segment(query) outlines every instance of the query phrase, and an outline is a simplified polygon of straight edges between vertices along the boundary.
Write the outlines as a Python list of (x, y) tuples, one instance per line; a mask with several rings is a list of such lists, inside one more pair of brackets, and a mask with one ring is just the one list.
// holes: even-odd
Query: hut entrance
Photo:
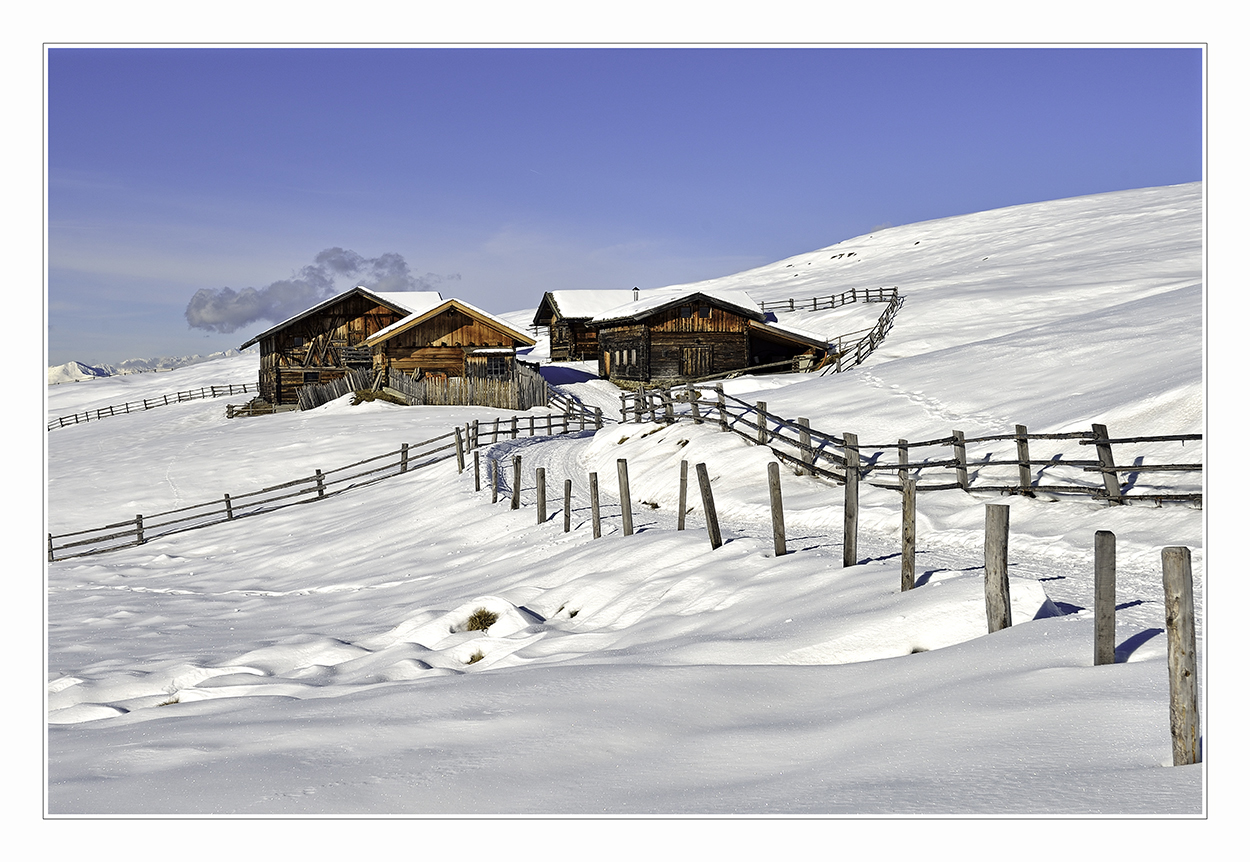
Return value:
[(681, 364), (681, 375), (688, 378), (708, 376), (712, 374), (712, 366), (713, 352), (711, 346), (699, 345), (682, 347)]

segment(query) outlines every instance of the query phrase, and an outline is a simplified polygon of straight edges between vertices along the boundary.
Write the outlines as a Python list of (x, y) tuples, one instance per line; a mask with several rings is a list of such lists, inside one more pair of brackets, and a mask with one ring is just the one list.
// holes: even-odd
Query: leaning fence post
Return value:
[(571, 511), (572, 483), (572, 479), (566, 479), (564, 483), (564, 493), (563, 520), (564, 532), (567, 533), (571, 531)]
[(591, 505), (592, 529), (593, 538), (597, 538), (601, 537), (601, 529), (600, 508), (597, 476), (597, 472), (589, 472), (589, 489)]
[(595, 426), (597, 430), (602, 429), (603, 425), (603, 415), (601, 407), (595, 407)]
[(465, 467), (464, 450), (464, 446), (461, 429), (457, 426), (455, 429), (455, 445), (458, 473), (463, 473)]
[(624, 535), (633, 535), (632, 506), (630, 496), (627, 463), (626, 459), (617, 459), (618, 485), (621, 503), (623, 530)]
[(783, 509), (779, 466), (776, 461), (770, 461), (767, 468), (773, 533), (774, 551), (775, 556), (784, 556), (787, 552)]
[(144, 544), (145, 542), (143, 523), (143, 516), (141, 515), (136, 515), (135, 522), (135, 528), (137, 540), (136, 544)]
[(1009, 585), (1007, 572), (1008, 562), (1009, 507), (1005, 505), (986, 505), (984, 553), (985, 557), (985, 591), (988, 631), (992, 633), (1012, 625)]
[(474, 489), (477, 493), (481, 488), (480, 450), (475, 448), (473, 451), (474, 477)]
[(857, 562), (858, 487), (860, 459), (859, 455), (857, 435), (849, 432), (844, 433), (845, 482), (844, 489), (844, 544), (843, 567), (855, 566)]
[(545, 468), (539, 467), (535, 470), (537, 493), (537, 524), (545, 523), (546, 519), (546, 479)]
[(513, 455), (513, 484), (511, 502), (511, 509), (515, 510), (520, 508), (521, 481), (521, 455)]
[(1121, 491), (1108, 432), (1105, 425), (1093, 424), (1092, 428), (1096, 441), (1095, 445), (1105, 487), (1111, 504), (1116, 505), (1122, 502)]
[(491, 457), (488, 461), (488, 478), (491, 489), (491, 500), (492, 504), (497, 503), (498, 499), (498, 460)]
[(767, 403), (759, 400), (756, 404), (757, 422), (757, 443), (765, 446), (768, 442), (767, 415)]
[(728, 423), (727, 414), (723, 384), (717, 383), (715, 388), (717, 395), (717, 406), (719, 417), (719, 423), (722, 431), (728, 430)]
[(907, 478), (902, 484), (902, 546), (901, 591), (907, 592), (915, 587), (915, 563), (916, 541), (915, 513), (916, 495), (916, 481)]
[(1109, 531), (1100, 530), (1095, 532), (1094, 541), (1094, 665), (1115, 664), (1115, 633), (1116, 553), (1115, 534)]
[(50, 532), (48, 535), (48, 562), (55, 562), (54, 550), (53, 537)]
[(706, 464), (701, 462), (696, 465), (696, 472), (700, 488), (707, 530), (711, 546), (714, 551), (721, 546), (722, 540), (711, 487), (707, 471)]
[(683, 459), (680, 464), (678, 507), (676, 530), (681, 531), (685, 529), (686, 500), (687, 500), (687, 482), (688, 462)]
[(1163, 580), (1168, 641), (1169, 688), (1170, 696), (1170, 719), (1174, 767), (1201, 762), (1199, 713), (1197, 694), (1197, 671), (1193, 589), (1190, 550), (1187, 546), (1164, 547), (1162, 551)]
[(224, 503), (227, 520), (233, 520), (232, 504), (230, 497), (228, 493), (224, 495)]
[(953, 430), (953, 447), (957, 482), (960, 488), (965, 491), (969, 490), (965, 436), (962, 431)]
[(1020, 487), (1020, 494), (1033, 497), (1031, 467), (1027, 430), (1027, 426), (1017, 424), (1015, 428)]

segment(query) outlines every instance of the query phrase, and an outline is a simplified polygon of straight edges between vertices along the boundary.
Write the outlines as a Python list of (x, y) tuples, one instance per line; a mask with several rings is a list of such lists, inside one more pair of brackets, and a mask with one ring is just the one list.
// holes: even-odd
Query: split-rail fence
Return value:
[(214, 398), (258, 391), (257, 384), (231, 384), (208, 386), (131, 402), (85, 411), (68, 416), (59, 417), (50, 421), (47, 426), (48, 430), (59, 428), (112, 416), (128, 414), (171, 404), (208, 398)]
[[(848, 463), (858, 463), (857, 477), (874, 486), (901, 491), (908, 478), (917, 482), (916, 491), (958, 490), (1028, 495), (1082, 495), (1116, 504), (1135, 502), (1203, 504), (1201, 450), (1190, 460), (1181, 460), (1202, 438), (1202, 434), (1169, 434), (1113, 437), (1103, 424), (1092, 424), (1089, 431), (1037, 434), (1018, 424), (1008, 433), (970, 437), (956, 428), (949, 436), (919, 441), (898, 440), (885, 443), (859, 443), (853, 434), (814, 430), (805, 418), (786, 418), (768, 411), (765, 402), (748, 403), (723, 392), (723, 386), (688, 385), (620, 394), (621, 422), (672, 422), (681, 419), (698, 423), (712, 422), (757, 444), (769, 446), (777, 457), (806, 475), (818, 475), (845, 485)], [(1003, 447), (1015, 448), (1005, 458)], [(1043, 446), (1046, 456), (1036, 455)]]

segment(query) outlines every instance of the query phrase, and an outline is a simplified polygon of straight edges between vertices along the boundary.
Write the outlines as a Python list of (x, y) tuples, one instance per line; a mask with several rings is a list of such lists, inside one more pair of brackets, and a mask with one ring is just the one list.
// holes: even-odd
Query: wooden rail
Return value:
[[(463, 458), (462, 441), (474, 449), (489, 436), (490, 442), (522, 436), (556, 436), (585, 430), (592, 413), (552, 414), (486, 422), (479, 420), (451, 432), (342, 466), (243, 494), (224, 494), (223, 498), (87, 529), (46, 536), (49, 562), (141, 545), (156, 537), (170, 535), (331, 497), (350, 489), (364, 486), (453, 458)], [(602, 427), (601, 414), (597, 426)]]
[(213, 398), (258, 391), (257, 384), (231, 384), (208, 386), (153, 398), (113, 405), (51, 420), (47, 426), (48, 430), (100, 419), (110, 416), (122, 415), (176, 403), (207, 398)]
[[(916, 491), (956, 490), (1013, 494), (1084, 495), (1116, 504), (1127, 502), (1187, 502), (1202, 505), (1202, 463), (1166, 461), (1147, 465), (1139, 447), (1173, 458), (1188, 442), (1201, 442), (1202, 434), (1175, 434), (1111, 437), (1103, 425), (1093, 424), (1090, 431), (1033, 434), (1020, 424), (1010, 433), (969, 437), (955, 429), (950, 436), (928, 440), (851, 444), (860, 457), (859, 477), (874, 486), (902, 491), (906, 480), (916, 481)], [(670, 422), (680, 420), (714, 422), (754, 443), (769, 446), (777, 457), (802, 472), (846, 484), (847, 435), (811, 428), (805, 418), (790, 419), (768, 412), (764, 402), (749, 403), (725, 394), (721, 385), (684, 386), (621, 393), (621, 422)], [(1030, 454), (1042, 446), (1064, 442), (1094, 448), (1093, 457), (1071, 457), (1062, 452), (1041, 459)], [(1195, 482), (1161, 484), (1167, 477), (1184, 473), (1199, 475)], [(1125, 463), (1125, 447), (1134, 447)], [(1112, 446), (1120, 447), (1118, 463)]]

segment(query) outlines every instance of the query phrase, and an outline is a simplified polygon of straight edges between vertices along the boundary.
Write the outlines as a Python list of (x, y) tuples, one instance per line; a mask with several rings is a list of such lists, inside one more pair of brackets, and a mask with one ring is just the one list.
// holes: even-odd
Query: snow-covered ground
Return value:
[[(523, 508), (514, 512), (447, 462), (319, 502), (151, 541), (144, 546), (47, 565), (47, 813), (59, 815), (1203, 815), (1207, 766), (1171, 767), (1166, 652), (1159, 555), (1165, 545), (1193, 550), (1200, 658), (1205, 656), (1204, 511), (1188, 505), (1105, 507), (1093, 502), (931, 491), (919, 497), (917, 589), (900, 594), (898, 494), (862, 488), (858, 566), (842, 568), (842, 488), (782, 469), (789, 554), (774, 556), (768, 515), (766, 450), (711, 426), (627, 424), (563, 438), (523, 438), (483, 448), (485, 458), (523, 457)], [(732, 381), (726, 391), (822, 429), (874, 441), (995, 433), (1085, 430), (1098, 421), (1116, 437), (1204, 431), (1202, 186), (1186, 185), (1048, 202), (885, 230), (711, 283), (769, 300), (896, 285), (907, 299), (885, 343), (863, 366), (840, 375), (785, 375)], [(376, 455), (506, 411), (333, 402), (313, 411), (228, 421), (223, 399), (183, 403), (48, 432), (47, 529), (57, 534), (248, 491)], [(48, 418), (201, 385), (255, 381), (256, 357), (243, 355), (176, 370), (48, 387)], [(1013, 627), (987, 636), (982, 585), (984, 511), (988, 503), (1010, 505)], [(1093, 667), (1092, 544), (1096, 529), (1118, 536), (1117, 665)], [(551, 380), (618, 419), (616, 391), (583, 363), (547, 367)], [(778, 317), (832, 337), (870, 325), (881, 305)], [(694, 463), (707, 463), (726, 544), (710, 549), (692, 476)], [(621, 534), (616, 459), (628, 459), (635, 535)], [(692, 465), (687, 530), (675, 530), (680, 460)], [(598, 473), (605, 535), (590, 535), (589, 473)], [(536, 523), (533, 467), (548, 472), (548, 522)], [(562, 531), (561, 486), (573, 480), (573, 530)], [(485, 633), (464, 626), (479, 607), (498, 615)], [(1184, 460), (1200, 460), (1202, 444), (1187, 443)]]

